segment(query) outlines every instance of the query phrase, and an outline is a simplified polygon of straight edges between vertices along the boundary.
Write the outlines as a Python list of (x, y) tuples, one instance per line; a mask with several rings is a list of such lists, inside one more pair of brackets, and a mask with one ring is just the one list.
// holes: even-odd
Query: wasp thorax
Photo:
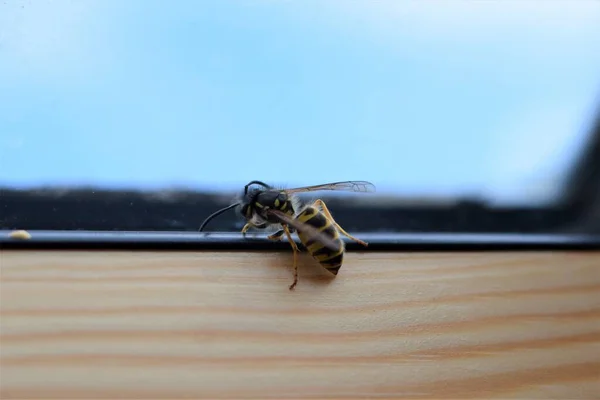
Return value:
[(259, 193), (256, 197), (255, 202), (256, 208), (273, 208), (277, 209), (287, 200), (287, 196), (283, 193), (276, 191), (266, 191)]

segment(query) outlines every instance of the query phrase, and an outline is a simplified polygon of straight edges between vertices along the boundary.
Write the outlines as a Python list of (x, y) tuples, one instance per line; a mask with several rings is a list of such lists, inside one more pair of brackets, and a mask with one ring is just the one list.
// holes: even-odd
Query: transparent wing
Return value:
[(365, 181), (341, 181), (343, 182), (338, 182), (309, 186), (295, 188), (282, 190), (287, 193), (309, 192), (313, 191), (324, 190), (343, 191), (362, 192), (375, 192), (375, 186), (371, 182)]
[(334, 251), (339, 250), (339, 244), (322, 232), (313, 227), (312, 226), (296, 220), (290, 217), (286, 214), (277, 210), (270, 209), (266, 211), (279, 219), (281, 223), (289, 225), (295, 228), (297, 231), (305, 233), (309, 235), (311, 239), (318, 241), (328, 248)]

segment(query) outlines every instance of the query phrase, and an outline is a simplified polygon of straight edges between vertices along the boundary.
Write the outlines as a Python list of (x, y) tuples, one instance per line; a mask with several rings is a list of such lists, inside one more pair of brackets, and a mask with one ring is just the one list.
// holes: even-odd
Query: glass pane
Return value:
[[(164, 191), (224, 192), (223, 205), (250, 180), (257, 179), (285, 187), (355, 179), (374, 182), (378, 193), (364, 199), (379, 198), (399, 204), (427, 204), (457, 199), (483, 200), (494, 206), (540, 207), (551, 203), (564, 193), (571, 168), (587, 146), (597, 109), (600, 79), (600, 1), (425, 2), (312, 0), (291, 2), (214, 0), (169, 2), (156, 0), (11, 1), (0, 3), (0, 186), (9, 190), (89, 188), (90, 192), (80, 197), (79, 208), (103, 190), (131, 190)], [(195, 226), (214, 209), (213, 203), (194, 212), (182, 211), (171, 220), (194, 218)], [(81, 221), (56, 217), (55, 221), (70, 229)], [(189, 229), (174, 221), (172, 229)], [(167, 226), (148, 222), (147, 228)]]

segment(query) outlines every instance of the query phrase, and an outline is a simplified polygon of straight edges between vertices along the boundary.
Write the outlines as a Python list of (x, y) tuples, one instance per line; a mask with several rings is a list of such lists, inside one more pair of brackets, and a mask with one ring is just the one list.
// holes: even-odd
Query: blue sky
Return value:
[(148, 187), (232, 188), (254, 179), (292, 186), (350, 179), (371, 180), (379, 190), (409, 196), (478, 194), (499, 201), (518, 201), (523, 198), (542, 199), (559, 191), (563, 171), (582, 146), (600, 95), (600, 1), (509, 1), (501, 2), (443, 1), (247, 0), (159, 1), (121, 0), (11, 0), (0, 3), (0, 185), (31, 186), (42, 184)]

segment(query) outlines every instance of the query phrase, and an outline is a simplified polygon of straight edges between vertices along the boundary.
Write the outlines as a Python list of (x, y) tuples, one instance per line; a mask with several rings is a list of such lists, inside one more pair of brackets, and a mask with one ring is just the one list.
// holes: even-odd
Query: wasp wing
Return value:
[(266, 211), (278, 219), (279, 219), (281, 223), (289, 225), (293, 227), (298, 231), (308, 234), (312, 239), (318, 241), (328, 248), (334, 251), (339, 250), (339, 244), (330, 237), (324, 233), (318, 230), (312, 226), (294, 219), (290, 217), (286, 214), (277, 210), (270, 209)]
[(338, 182), (307, 186), (289, 189), (282, 190), (287, 193), (307, 192), (321, 190), (343, 191), (362, 192), (375, 192), (375, 185), (370, 182), (366, 181), (341, 181), (343, 182)]

